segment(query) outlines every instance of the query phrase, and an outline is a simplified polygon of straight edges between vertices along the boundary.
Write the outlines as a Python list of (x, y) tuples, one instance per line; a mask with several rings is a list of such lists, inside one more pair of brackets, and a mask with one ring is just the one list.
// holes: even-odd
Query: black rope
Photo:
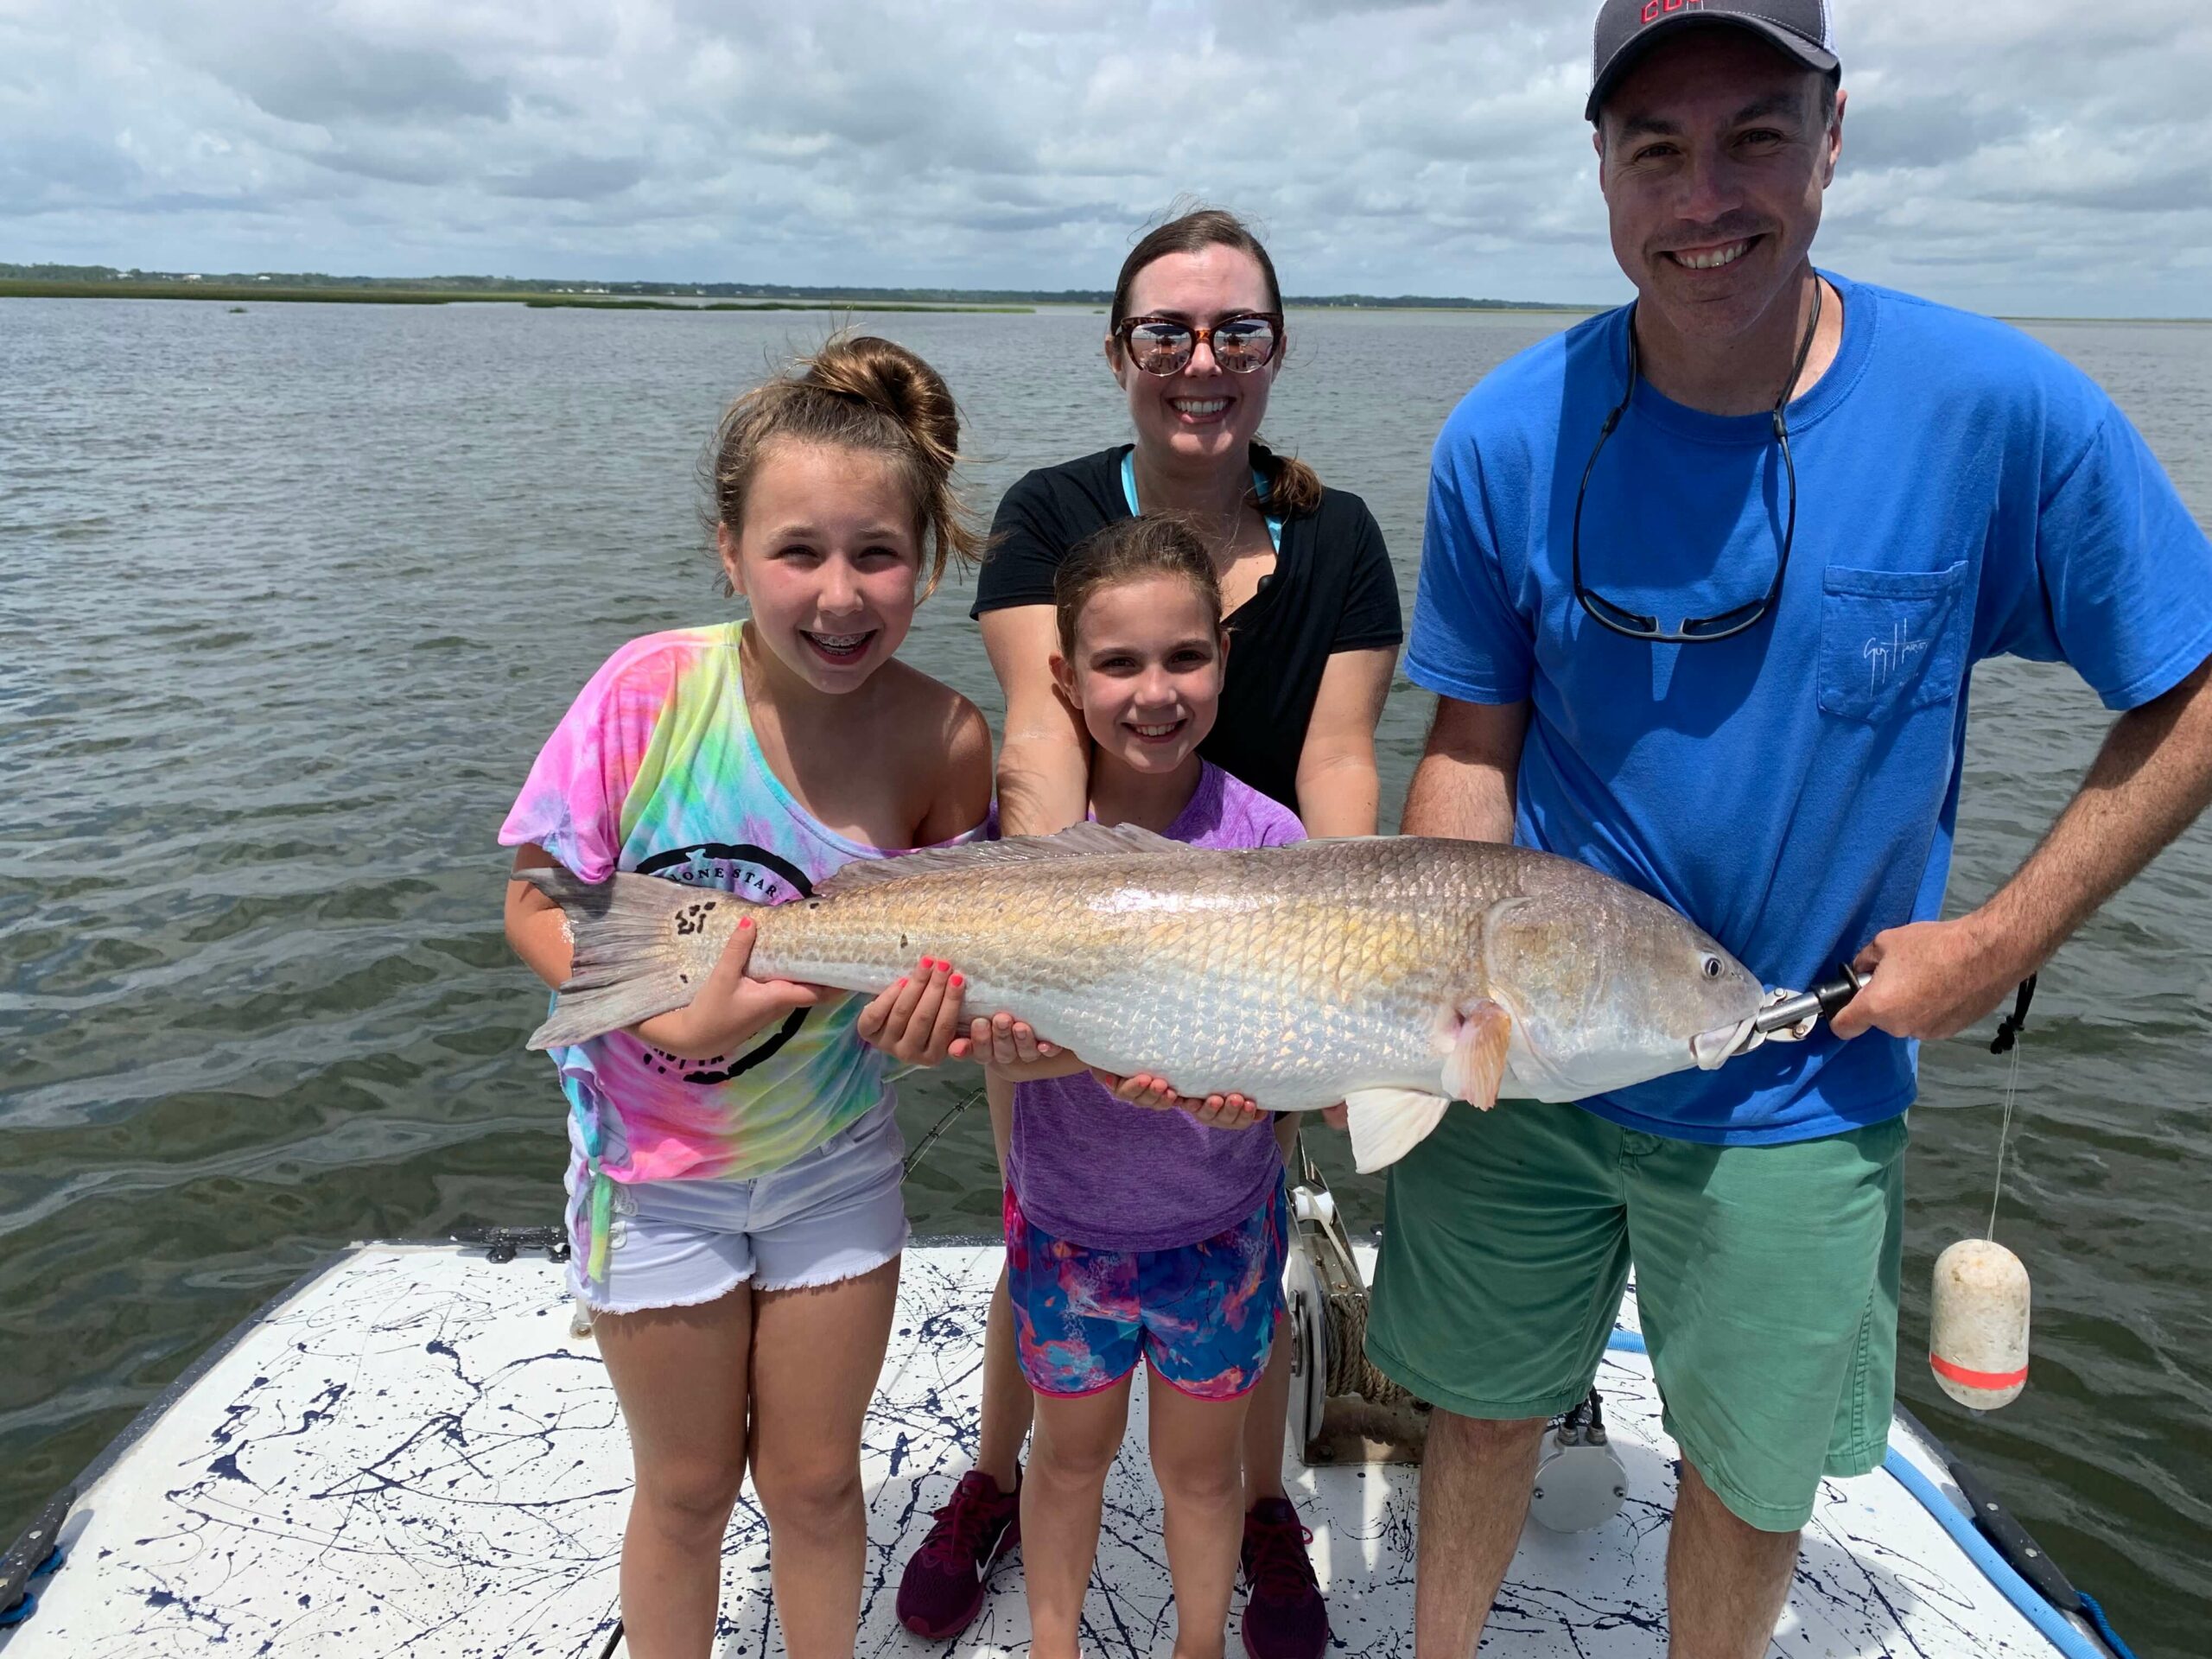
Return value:
[(2001, 1056), (2013, 1049), (2024, 1027), (2037, 983), (2037, 975), (2031, 974), (2018, 985), (2012, 1011), (2002, 1020), (1990, 1046), (1990, 1052)]

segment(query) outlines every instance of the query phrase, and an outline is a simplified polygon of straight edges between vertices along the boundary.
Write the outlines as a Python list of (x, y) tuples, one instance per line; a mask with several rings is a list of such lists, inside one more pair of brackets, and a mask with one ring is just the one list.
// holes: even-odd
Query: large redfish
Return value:
[(564, 908), (575, 950), (573, 975), (531, 1047), (572, 1044), (689, 1002), (744, 913), (757, 920), (751, 973), (872, 993), (893, 983), (924, 953), (951, 960), (964, 976), (969, 1010), (1010, 1013), (1102, 1070), (1162, 1075), (1185, 1094), (1239, 1091), (1267, 1109), (1308, 1110), (1345, 1100), (1359, 1168), (1381, 1168), (1424, 1138), (1454, 1098), (1488, 1107), (1500, 1096), (1567, 1102), (1689, 1068), (1719, 1066), (1746, 1035), (1763, 998), (1759, 982), (1708, 936), (1663, 904), (1574, 861), (1497, 844), (1413, 837), (1334, 840), (1252, 850), (1198, 849), (1136, 828), (1082, 824), (1052, 837), (1019, 838), (849, 863), (810, 897), (763, 909), (730, 893), (626, 874), (594, 887), (555, 868), (521, 873)]

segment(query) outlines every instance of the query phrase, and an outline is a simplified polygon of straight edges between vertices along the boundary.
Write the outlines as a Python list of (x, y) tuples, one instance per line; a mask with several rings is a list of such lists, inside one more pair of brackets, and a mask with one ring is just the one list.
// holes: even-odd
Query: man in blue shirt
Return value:
[[(1436, 1406), (1421, 1486), (1415, 1648), (1423, 1659), (1465, 1659), (1511, 1558), (1546, 1421), (1590, 1388), (1632, 1254), (1645, 1335), (1683, 1461), (1669, 1565), (1672, 1652), (1700, 1659), (1764, 1653), (1821, 1476), (1869, 1471), (1884, 1455), (1895, 1369), (1904, 1112), (1914, 1096), (1916, 1044), (1978, 1021), (2204, 806), (2212, 786), (2212, 550), (2128, 421), (2077, 371), (2009, 327), (1814, 270), (1808, 254), (1841, 146), (1845, 99), (1822, 0), (1608, 0), (1599, 16), (1590, 106), (1614, 250), (1638, 297), (1509, 361), (1467, 396), (1438, 440), (1408, 673), (1440, 700), (1402, 821), (1406, 832), (1517, 841), (1580, 859), (1657, 895), (1700, 923), (1769, 985), (1807, 986), (1849, 956), (1873, 978), (1829, 1033), (1583, 1103), (1459, 1112), (1393, 1172), (1368, 1352), (1382, 1369)], [(1972, 664), (1998, 652), (2070, 663), (2120, 715), (2082, 788), (2021, 870), (1973, 912), (1942, 922)]]

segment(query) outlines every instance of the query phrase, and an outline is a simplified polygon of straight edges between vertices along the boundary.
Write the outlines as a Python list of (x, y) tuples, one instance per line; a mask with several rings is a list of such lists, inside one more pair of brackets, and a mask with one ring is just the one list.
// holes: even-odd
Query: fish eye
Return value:
[(1718, 979), (1722, 974), (1722, 964), (1717, 957), (1708, 954), (1702, 958), (1702, 970), (1705, 977), (1709, 980)]

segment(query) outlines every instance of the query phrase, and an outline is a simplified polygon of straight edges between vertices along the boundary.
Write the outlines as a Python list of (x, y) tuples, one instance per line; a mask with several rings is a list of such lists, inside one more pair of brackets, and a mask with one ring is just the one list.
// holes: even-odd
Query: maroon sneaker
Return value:
[(1249, 1659), (1319, 1659), (1331, 1638), (1326, 1608), (1306, 1547), (1313, 1539), (1287, 1497), (1262, 1498), (1245, 1514), (1241, 1560), (1250, 1590), (1242, 1624), (1243, 1644)]
[(1000, 1557), (1020, 1541), (1020, 1470), (1012, 1493), (1002, 1492), (988, 1474), (973, 1469), (963, 1477), (947, 1503), (935, 1511), (935, 1524), (904, 1571), (896, 1600), (896, 1614), (906, 1629), (931, 1640), (948, 1639), (967, 1627), (981, 1608), (989, 1573)]

